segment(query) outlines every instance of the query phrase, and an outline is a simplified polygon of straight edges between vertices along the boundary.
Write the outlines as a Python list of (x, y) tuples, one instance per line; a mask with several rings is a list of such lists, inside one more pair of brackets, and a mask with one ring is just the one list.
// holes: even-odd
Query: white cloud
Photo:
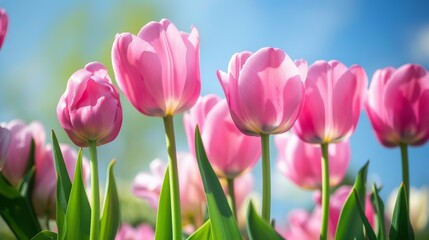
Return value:
[(415, 36), (411, 42), (411, 48), (410, 46), (411, 52), (411, 56), (417, 61), (425, 63), (429, 63), (429, 25), (420, 28), (415, 35)]

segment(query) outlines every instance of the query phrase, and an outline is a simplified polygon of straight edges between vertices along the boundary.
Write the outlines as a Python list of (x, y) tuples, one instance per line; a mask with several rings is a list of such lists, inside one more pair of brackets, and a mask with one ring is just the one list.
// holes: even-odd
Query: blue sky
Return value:
[[(310, 63), (320, 59), (338, 59), (347, 65), (358, 64), (364, 67), (370, 80), (375, 69), (389, 66), (398, 67), (406, 63), (419, 63), (429, 70), (429, 1), (323, 1), (243, 1), (210, 0), (204, 1), (162, 1), (144, 1), (156, 9), (157, 21), (164, 17), (171, 19), (182, 31), (189, 31), (192, 25), (199, 29), (201, 41), (201, 71), (203, 84), (202, 95), (213, 93), (224, 96), (215, 74), (218, 69), (226, 70), (230, 57), (236, 52), (247, 50), (255, 51), (262, 47), (270, 46), (282, 48), (292, 59), (303, 58)], [(0, 1), (0, 5), (8, 11), (11, 19), (9, 31), (0, 56), (0, 121), (8, 121), (13, 118), (19, 118), (19, 111), (7, 105), (5, 97), (12, 88), (21, 98), (41, 97), (44, 93), (44, 76), (49, 77), (48, 73), (51, 59), (44, 58), (39, 48), (50, 34), (55, 23), (71, 13), (78, 14), (82, 5), (92, 14), (87, 23), (96, 28), (90, 35), (93, 41), (86, 41), (89, 46), (85, 49), (75, 49), (83, 52), (96, 46), (99, 37), (96, 33), (108, 27), (116, 19), (108, 19), (108, 13), (115, 10), (112, 2), (96, 1), (85, 4), (81, 1), (65, 3), (48, 1), (28, 2), (24, 4), (10, 1)], [(360, 166), (370, 159), (370, 177), (383, 185), (382, 196), (386, 197), (394, 187), (399, 185), (401, 178), (399, 148), (387, 149), (380, 145), (373, 134), (366, 114), (362, 112), (359, 124), (355, 133), (351, 139), (352, 149), (352, 158), (349, 172), (354, 175)], [(310, 202), (310, 193), (297, 190), (289, 182), (274, 171), (274, 208), (273, 215), (281, 221), (290, 207), (303, 206)], [(416, 186), (429, 185), (429, 178), (426, 173), (429, 168), (429, 144), (416, 148), (410, 148), (410, 158), (411, 184)], [(30, 116), (48, 123), (55, 122), (55, 117), (39, 112), (36, 105), (26, 110)], [(15, 108), (24, 107), (27, 101), (17, 100)], [(57, 89), (55, 95), (59, 96), (65, 89)], [(260, 170), (259, 164), (254, 172), (258, 178)], [(77, 40), (86, 36), (77, 36), (68, 41)], [(127, 12), (118, 12), (119, 16), (126, 16)], [(276, 155), (273, 151), (273, 166)], [(289, 200), (284, 201), (284, 196), (289, 196)], [(107, 18), (109, 24), (103, 25)], [(15, 80), (14, 77), (26, 78)]]

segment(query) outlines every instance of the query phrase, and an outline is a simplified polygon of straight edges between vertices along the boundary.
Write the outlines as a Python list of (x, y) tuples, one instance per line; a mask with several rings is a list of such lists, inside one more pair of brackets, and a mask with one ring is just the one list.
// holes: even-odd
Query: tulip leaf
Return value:
[(120, 212), (119, 199), (115, 179), (113, 171), (113, 167), (115, 163), (114, 159), (110, 163), (108, 167), (107, 188), (104, 202), (103, 213), (101, 218), (100, 229), (100, 239), (114, 239), (120, 224)]
[(164, 177), (163, 183), (161, 189), (159, 200), (157, 218), (156, 220), (155, 237), (156, 240), (173, 239), (172, 230), (172, 222), (171, 209), (170, 196), (169, 171), (169, 167), (167, 166)]
[(77, 160), (75, 172), (74, 179), (71, 190), (63, 227), (63, 233), (60, 239), (80, 239), (82, 240), (89, 239), (90, 231), (90, 221), (91, 211), (89, 203), (87, 197), (83, 181), (82, 174), (82, 149), (80, 149)]
[(402, 182), (398, 192), (398, 193), (393, 214), (389, 237), (391, 240), (404, 239), (413, 240), (415, 239), (412, 226), (411, 225), (409, 217), (408, 204), (406, 198), (406, 192), (405, 187)]
[(195, 231), (192, 235), (187, 238), (187, 240), (209, 240), (213, 239), (212, 235), (211, 234), (211, 227), (210, 220), (207, 220), (200, 228)]
[(365, 234), (366, 232), (367, 239), (372, 240), (377, 240), (377, 238), (372, 227), (369, 222), (365, 214), (365, 212), (363, 208), (361, 203), (362, 201), (360, 200), (355, 188), (353, 188), (352, 191), (353, 194), (350, 195), (350, 197), (354, 198), (354, 199), (356, 203), (356, 208), (358, 211), (365, 229)]
[[(363, 224), (362, 220), (359, 214), (357, 207), (357, 200), (361, 199), (365, 199), (365, 187), (369, 162), (367, 162), (359, 171), (356, 177), (353, 188), (356, 192), (359, 199), (353, 198), (353, 192), (350, 192), (345, 202), (341, 211), (337, 226), (335, 238), (336, 240), (343, 239), (364, 239)], [(365, 207), (365, 201), (360, 203), (363, 209)]]
[(20, 184), (19, 189), (21, 193), (21, 195), (25, 197), (31, 203), (33, 184), (34, 186), (35, 170), (35, 145), (34, 138), (33, 140), (32, 138), (31, 143), (30, 151), (25, 171), (25, 174), (21, 183)]
[(40, 232), (32, 238), (30, 239), (33, 240), (56, 240), (57, 238), (57, 234), (54, 232), (46, 230), (44, 230)]
[(70, 193), (72, 185), (66, 167), (63, 157), (61, 149), (54, 131), (52, 130), (51, 134), (53, 154), (56, 172), (57, 179), (56, 192), (56, 221), (58, 229), (58, 236), (62, 236), (62, 231)]
[(280, 240), (285, 239), (279, 235), (273, 228), (273, 227), (260, 217), (257, 213), (252, 202), (250, 201), (247, 211), (247, 231), (250, 239), (253, 240), (263, 239), (266, 240)]
[(384, 205), (382, 200), (379, 195), (377, 187), (374, 184), (372, 187), (371, 202), (375, 213), (376, 219), (375, 217), (377, 229), (377, 235), (378, 239), (384, 240), (387, 239), (386, 235), (384, 211)]
[(29, 239), (41, 231), (41, 228), (32, 208), (30, 203), (22, 196), (19, 191), (12, 186), (4, 176), (0, 173), (0, 214), (9, 227), (18, 239)]
[(229, 205), (219, 181), (208, 160), (205, 152), (198, 125), (195, 132), (195, 146), (197, 159), (200, 172), (202, 178), (206, 196), (209, 216), (211, 224), (212, 235), (214, 239), (242, 239), (239, 229), (230, 209)]

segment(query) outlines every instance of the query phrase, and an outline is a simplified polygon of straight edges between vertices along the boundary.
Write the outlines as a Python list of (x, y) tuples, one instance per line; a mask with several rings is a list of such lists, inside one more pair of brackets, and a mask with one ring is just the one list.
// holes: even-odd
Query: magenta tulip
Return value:
[(149, 225), (145, 224), (141, 224), (135, 228), (128, 224), (122, 224), (115, 238), (115, 240), (153, 240), (155, 235), (155, 233), (153, 227)]
[(2, 170), (4, 162), (5, 162), (11, 139), (11, 135), (10, 131), (6, 128), (2, 127), (0, 127), (0, 171)]
[[(284, 134), (275, 136), (275, 142), (278, 152), (278, 156), (277, 165), (279, 170), (288, 178), (300, 187), (312, 189), (320, 189), (322, 185), (322, 175), (321, 160), (322, 154), (320, 145), (307, 143), (298, 138), (295, 134), (288, 134)], [(336, 186), (342, 181), (347, 171), (351, 155), (350, 152), (350, 145), (348, 141), (344, 141), (339, 143), (329, 145), (329, 158), (330, 186)]]
[(305, 103), (300, 115), (294, 127), (295, 132), (303, 140), (310, 143), (336, 143), (348, 139), (355, 130), (363, 103), (367, 85), (367, 77), (363, 68), (357, 65), (354, 65), (348, 68), (339, 61), (333, 60), (331, 61), (317, 61), (309, 67), (305, 84)]
[(145, 25), (136, 36), (130, 33), (123, 33), (118, 35), (114, 42), (112, 52), (112, 60), (116, 78), (119, 86), (129, 100), (137, 110), (146, 115), (163, 117), (176, 114), (187, 110), (195, 104), (200, 93), (201, 86), (199, 60), (199, 35), (197, 29), (193, 27), (190, 33), (179, 32), (175, 25), (165, 18), (158, 22), (151, 22)]
[(13, 186), (17, 186), (25, 174), (25, 172), (30, 155), (32, 138), (35, 144), (35, 158), (36, 160), (44, 156), (45, 135), (43, 126), (38, 122), (32, 122), (31, 124), (27, 125), (20, 120), (13, 120), (8, 123), (1, 123), (0, 126), (9, 130), (11, 135), (10, 144), (6, 155), (6, 159), (2, 169), (2, 173)]
[(2, 8), (0, 8), (0, 49), (2, 46), (7, 32), (8, 26), (8, 16), (6, 10)]
[(184, 125), (188, 140), (188, 144), (190, 148), (195, 154), (194, 147), (194, 138), (196, 125), (199, 125), (202, 139), (208, 159), (219, 176), (229, 178), (233, 178), (252, 168), (260, 157), (261, 153), (261, 147), (259, 138), (244, 135), (235, 125), (231, 117), (226, 100), (222, 100), (214, 95), (209, 95), (199, 98), (196, 104), (189, 112), (184, 115)]
[(68, 82), (66, 91), (61, 97), (57, 107), (57, 115), (60, 123), (70, 138), (77, 146), (84, 147), (89, 146), (89, 141), (95, 141), (97, 145), (102, 145), (113, 141), (117, 136), (121, 127), (122, 121), (122, 109), (118, 93), (116, 89), (113, 85), (105, 67), (101, 63), (93, 62), (86, 65), (84, 69), (79, 70), (72, 75)]
[[(52, 150), (52, 146), (48, 145), (46, 148), (43, 158), (36, 159), (35, 166), (35, 179), (32, 198), (34, 208), (37, 216), (42, 217), (48, 216), (51, 220), (56, 218), (56, 173), (53, 154)], [(69, 146), (64, 144), (60, 146), (63, 156), (67, 171), (71, 180), (73, 181), (77, 156), (77, 152)], [(82, 160), (82, 173), (84, 184), (87, 185), (89, 178), (89, 164), (85, 156)]]
[(401, 144), (410, 145), (421, 145), (427, 142), (429, 138), (429, 74), (423, 67), (415, 64), (406, 64), (397, 69), (389, 67), (384, 69), (380, 69), (375, 72), (372, 79), (365, 104), (365, 108), (373, 127), (375, 133), (379, 141), (386, 147), (393, 147)]
[(304, 93), (303, 80), (300, 76), (305, 76), (306, 67), (303, 61), (298, 61), (299, 67), (280, 49), (274, 48), (263, 48), (254, 53), (246, 52), (234, 54), (230, 61), (227, 73), (220, 71), (217, 72), (218, 79), (222, 85), (230, 110), (232, 119), (240, 130), (245, 134), (250, 135), (273, 134), (283, 133), (290, 129), (296, 120), (301, 110), (303, 103)]

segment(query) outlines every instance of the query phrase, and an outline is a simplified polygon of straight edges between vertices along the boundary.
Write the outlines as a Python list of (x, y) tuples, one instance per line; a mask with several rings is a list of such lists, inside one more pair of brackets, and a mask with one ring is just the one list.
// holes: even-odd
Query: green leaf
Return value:
[(360, 200), (355, 188), (352, 189), (353, 194), (349, 196), (353, 198), (356, 204), (356, 207), (358, 211), (364, 226), (366, 235), (369, 240), (376, 240), (377, 238), (365, 214), (365, 212), (363, 208), (361, 203), (362, 201)]
[(114, 159), (110, 163), (108, 167), (107, 189), (106, 191), (103, 212), (101, 219), (100, 230), (100, 239), (114, 239), (120, 224), (120, 212), (119, 199), (115, 179), (113, 171), (113, 167), (115, 163)]
[(210, 220), (207, 220), (200, 228), (195, 231), (192, 235), (187, 238), (187, 240), (209, 240), (213, 239), (212, 235), (211, 234), (211, 227)]
[(89, 239), (90, 231), (90, 221), (91, 211), (89, 203), (87, 197), (83, 181), (82, 174), (82, 149), (80, 149), (77, 160), (75, 173), (68, 204), (63, 227), (63, 234), (62, 239), (78, 239), (82, 240)]
[(257, 213), (252, 202), (250, 201), (247, 212), (247, 231), (250, 239), (253, 240), (257, 240), (261, 239), (268, 240), (280, 240), (285, 239), (279, 235), (273, 228), (273, 227), (260, 217)]
[(67, 171), (65, 163), (63, 158), (61, 149), (54, 131), (52, 130), (51, 134), (52, 140), (53, 155), (55, 164), (57, 180), (56, 191), (56, 221), (58, 229), (58, 236), (62, 236), (62, 232), (65, 218), (65, 214), (67, 210), (68, 200), (69, 202), (69, 197), (72, 185)]
[(30, 151), (25, 171), (25, 174), (21, 183), (20, 182), (19, 191), (20, 191), (22, 196), (26, 198), (28, 202), (32, 202), (31, 197), (32, 199), (32, 191), (34, 183), (35, 171), (35, 145), (34, 138), (33, 140), (32, 138), (31, 143)]
[(403, 239), (414, 240), (414, 236), (413, 229), (410, 222), (409, 217), (408, 204), (406, 198), (406, 192), (405, 187), (402, 182), (398, 192), (398, 193), (393, 214), (389, 237), (392, 240), (397, 240)]
[(57, 234), (55, 232), (47, 231), (49, 230), (44, 230), (40, 232), (30, 240), (56, 240), (57, 238)]
[(169, 167), (167, 166), (164, 177), (159, 199), (158, 210), (156, 222), (155, 235), (155, 239), (158, 240), (169, 239), (173, 239), (172, 230), (172, 221), (171, 210), (170, 195), (169, 172)]
[(371, 202), (376, 215), (376, 219), (377, 233), (378, 239), (384, 240), (387, 239), (386, 235), (384, 211), (384, 205), (382, 200), (379, 195), (377, 187), (374, 184), (372, 187)]
[[(356, 198), (352, 197), (354, 191), (351, 191), (341, 211), (336, 231), (335, 240), (346, 239), (364, 239), (363, 224), (357, 208), (357, 203)], [(356, 177), (355, 182), (353, 188), (356, 192), (359, 199), (365, 199), (365, 187), (369, 162), (367, 162), (359, 171)], [(360, 202), (362, 208), (365, 208), (365, 202)]]
[(210, 164), (207, 158), (200, 134), (199, 128), (197, 125), (195, 133), (195, 146), (198, 164), (203, 182), (207, 201), (208, 209), (212, 230), (212, 235), (214, 239), (242, 239), (239, 229), (230, 209), (229, 205), (219, 181)]
[(0, 214), (18, 239), (29, 239), (42, 230), (37, 219), (34, 214), (30, 203), (22, 196), (18, 190), (14, 188), (0, 172)]

